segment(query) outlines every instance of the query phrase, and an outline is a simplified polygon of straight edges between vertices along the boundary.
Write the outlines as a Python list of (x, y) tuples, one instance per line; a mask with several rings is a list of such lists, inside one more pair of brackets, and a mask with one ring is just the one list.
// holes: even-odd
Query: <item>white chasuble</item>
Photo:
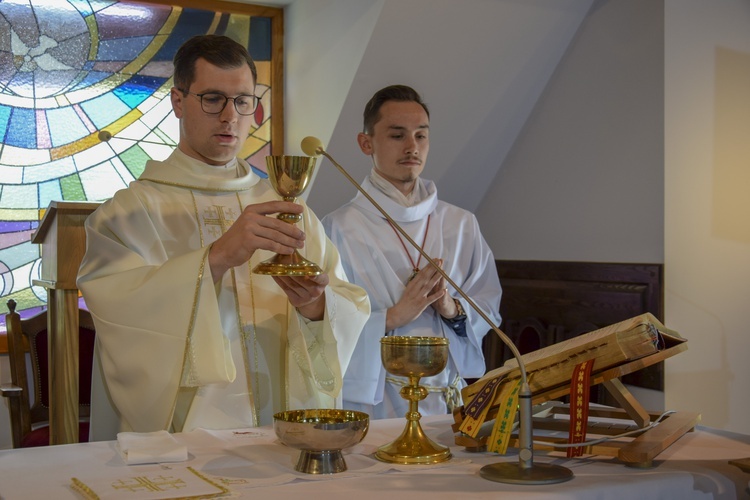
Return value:
[[(158, 430), (187, 431), (197, 428), (234, 428), (271, 424), (273, 413), (287, 409), (334, 407), (342, 386), (342, 378), (369, 312), (369, 301), (364, 291), (346, 281), (337, 252), (324, 232), (321, 224), (306, 206), (299, 227), (308, 235), (302, 255), (320, 265), (329, 276), (324, 320), (311, 322), (299, 315), (270, 276), (253, 275), (250, 269), (273, 253), (258, 250), (249, 263), (229, 270), (215, 285), (206, 259), (210, 244), (222, 235), (247, 205), (279, 199), (266, 180), (262, 180), (242, 161), (234, 162), (226, 169), (201, 164), (176, 150), (165, 162), (149, 162), (141, 177), (101, 206), (86, 222), (87, 249), (77, 281), (97, 326), (97, 361), (104, 383), (95, 376), (92, 409), (92, 440), (113, 439), (116, 431), (148, 432)], [(107, 411), (118, 423), (104, 422)]]

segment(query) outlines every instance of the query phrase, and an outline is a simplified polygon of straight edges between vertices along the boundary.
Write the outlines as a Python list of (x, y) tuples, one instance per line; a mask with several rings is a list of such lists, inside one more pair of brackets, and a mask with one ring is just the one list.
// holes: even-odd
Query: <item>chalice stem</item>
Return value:
[(409, 378), (409, 386), (403, 388), (401, 396), (409, 401), (409, 410), (405, 416), (408, 421), (420, 421), (421, 415), (418, 411), (418, 406), (419, 402), (427, 397), (427, 390), (419, 386), (420, 376), (410, 375)]
[[(277, 215), (277, 219), (281, 220), (290, 224), (293, 225), (299, 222), (302, 218), (301, 214), (285, 213), (280, 213)], [(285, 196), (281, 198), (285, 201), (294, 203), (298, 199), (295, 197)]]

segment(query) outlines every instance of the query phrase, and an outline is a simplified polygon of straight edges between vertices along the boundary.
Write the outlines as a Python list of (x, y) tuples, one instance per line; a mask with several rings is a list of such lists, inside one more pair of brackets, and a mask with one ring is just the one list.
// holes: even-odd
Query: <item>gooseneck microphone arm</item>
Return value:
[(487, 465), (480, 472), (483, 478), (499, 482), (522, 484), (551, 484), (569, 480), (573, 476), (570, 470), (561, 466), (550, 464), (533, 464), (532, 395), (528, 382), (526, 367), (516, 346), (507, 336), (448, 275), (357, 182), (351, 177), (347, 171), (326, 152), (320, 140), (314, 137), (305, 137), (300, 144), (303, 152), (309, 156), (325, 156), (391, 224), (438, 272), (466, 301), (470, 307), (480, 315), (511, 351), (519, 366), (521, 377), (521, 385), (518, 398), (519, 412), (519, 464), (504, 463)]

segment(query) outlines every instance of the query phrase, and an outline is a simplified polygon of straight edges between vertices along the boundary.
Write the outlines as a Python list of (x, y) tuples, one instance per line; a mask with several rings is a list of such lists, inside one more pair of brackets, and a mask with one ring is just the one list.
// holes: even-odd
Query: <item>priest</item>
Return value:
[[(490, 327), (422, 256), (360, 192), (352, 201), (323, 218), (323, 223), (329, 236), (340, 251), (347, 277), (368, 291), (372, 305), (372, 313), (358, 341), (353, 359), (344, 377), (344, 404), (346, 408), (368, 412), (374, 418), (404, 417), (410, 403), (399, 394), (409, 381), (386, 373), (381, 362), (379, 342), (384, 335), (415, 336), (437, 336), (449, 339), (449, 359), (446, 369), (438, 376), (422, 378), (419, 383), (429, 391), (428, 397), (419, 403), (419, 412), (426, 415), (446, 413), (461, 405), (460, 389), (465, 386), (465, 379), (480, 377), (485, 371), (482, 342)], [(364, 109), (364, 131), (358, 134), (358, 143), (362, 152), (371, 158), (374, 167), (361, 186), (448, 275), (482, 310), (498, 326), (501, 289), (493, 255), (482, 235), (476, 219), (470, 212), (440, 200), (434, 183), (421, 177), (429, 151), (429, 111), (419, 94), (407, 85), (393, 85), (376, 92)]]
[[(274, 412), (303, 408), (333, 408), (340, 403), (343, 378), (370, 307), (364, 290), (346, 281), (339, 256), (315, 215), (303, 204), (281, 201), (267, 180), (261, 179), (237, 154), (249, 132), (257, 105), (255, 64), (244, 47), (225, 36), (207, 35), (190, 38), (175, 54), (171, 104), (181, 126), (178, 147), (165, 161), (149, 161), (141, 177), (101, 206), (86, 221), (87, 250), (78, 274), (78, 285), (95, 320), (97, 337), (91, 440), (114, 439), (118, 431), (188, 431), (198, 428), (221, 429), (271, 425)], [(253, 274), (253, 266), (277, 253), (290, 254), (297, 250), (324, 270), (316, 277), (275, 277)], [(302, 214), (301, 223), (293, 225), (276, 219), (275, 213)]]

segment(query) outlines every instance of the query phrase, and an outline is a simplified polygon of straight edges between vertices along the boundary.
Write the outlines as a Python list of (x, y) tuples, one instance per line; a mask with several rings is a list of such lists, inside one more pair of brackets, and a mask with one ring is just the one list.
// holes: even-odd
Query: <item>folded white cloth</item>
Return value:
[(163, 430), (149, 433), (121, 432), (117, 434), (118, 448), (123, 459), (128, 465), (152, 463), (177, 462), (184, 461), (188, 459), (187, 447), (179, 443), (169, 432)]

